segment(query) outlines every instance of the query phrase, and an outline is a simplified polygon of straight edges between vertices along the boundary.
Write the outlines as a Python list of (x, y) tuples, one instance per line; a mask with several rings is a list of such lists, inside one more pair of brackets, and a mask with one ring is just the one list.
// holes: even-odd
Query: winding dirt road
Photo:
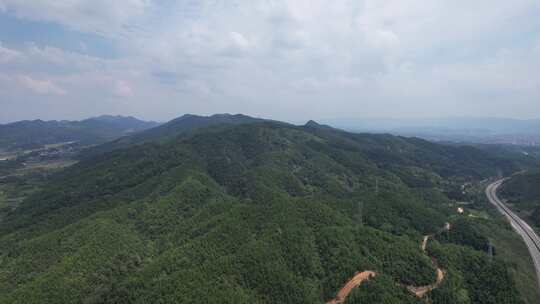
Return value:
[(427, 243), (430, 237), (431, 236), (427, 235), (425, 236), (424, 237), (422, 243), (421, 248), (423, 252), (426, 252)]
[[(344, 303), (346, 299), (353, 289), (359, 286), (364, 282), (369, 280), (377, 275), (377, 273), (372, 271), (365, 271), (356, 273), (354, 277), (352, 278), (340, 289), (335, 298), (325, 303), (328, 304), (340, 304)], [(436, 273), (437, 275), (436, 282), (430, 285), (417, 287), (413, 286), (408, 286), (407, 289), (412, 293), (419, 298), (423, 298), (427, 293), (439, 287), (442, 283), (445, 277), (445, 271), (437, 266)], [(427, 243), (431, 235), (426, 235), (423, 239), (421, 246), (423, 252), (426, 252)], [(434, 265), (437, 265), (436, 260), (433, 260)]]
[[(432, 259), (433, 264), (437, 266), (436, 273), (437, 275), (436, 282), (433, 284), (425, 286), (413, 287), (415, 286), (408, 286), (407, 288), (411, 293), (415, 294), (418, 298), (422, 298), (429, 292), (437, 288), (441, 285), (443, 281), (445, 276), (445, 272), (442, 268), (438, 267), (435, 259)], [(423, 239), (421, 247), (423, 252), (426, 253), (427, 244), (428, 240), (433, 236), (431, 235), (426, 235)]]
[(365, 271), (364, 272), (358, 273), (343, 286), (340, 290), (335, 298), (327, 302), (327, 304), (339, 304), (343, 303), (353, 289), (361, 285), (365, 281), (369, 280), (377, 275), (374, 271)]
[(443, 281), (445, 276), (445, 272), (441, 268), (437, 268), (436, 272), (437, 274), (437, 278), (435, 283), (430, 285), (417, 287), (410, 286), (406, 288), (412, 293), (415, 294), (418, 298), (422, 298), (429, 292), (437, 288), (441, 285)]

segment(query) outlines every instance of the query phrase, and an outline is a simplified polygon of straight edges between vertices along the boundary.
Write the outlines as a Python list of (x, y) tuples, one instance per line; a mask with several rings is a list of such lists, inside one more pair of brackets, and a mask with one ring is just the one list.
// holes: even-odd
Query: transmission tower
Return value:
[(360, 226), (363, 226), (363, 209), (364, 205), (362, 201), (358, 201), (357, 206), (357, 219)]
[(489, 261), (491, 262), (493, 259), (493, 247), (491, 243), (489, 241), (488, 246), (488, 253)]

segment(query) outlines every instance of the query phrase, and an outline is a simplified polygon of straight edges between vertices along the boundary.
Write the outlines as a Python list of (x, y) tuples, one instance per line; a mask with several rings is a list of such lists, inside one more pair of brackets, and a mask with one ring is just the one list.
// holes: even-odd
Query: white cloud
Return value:
[(399, 45), (399, 39), (397, 35), (393, 32), (389, 30), (377, 29), (367, 33), (367, 41), (371, 44), (376, 47), (389, 48), (395, 47)]
[(102, 34), (106, 36), (118, 34), (128, 31), (125, 27), (129, 25), (136, 19), (144, 15), (147, 10), (151, 9), (152, 5), (151, 0), (117, 0), (113, 1), (103, 0), (60, 0), (56, 1), (42, 0), (0, 0), (0, 7), (5, 11), (13, 12), (17, 17), (31, 20), (55, 22), (66, 26), (72, 29)]
[(131, 85), (124, 81), (120, 80), (116, 82), (114, 89), (114, 94), (119, 97), (129, 97), (133, 96), (133, 90), (131, 86)]
[(236, 46), (241, 49), (247, 49), (251, 47), (251, 43), (241, 34), (233, 31), (234, 32), (230, 32), (229, 35), (235, 46)]
[(247, 52), (254, 46), (245, 36), (240, 33), (235, 31), (230, 31), (226, 36), (227, 38), (223, 40), (223, 45), (220, 46), (216, 45), (215, 47), (217, 50), (216, 54), (221, 54), (225, 56), (234, 57), (241, 57), (247, 54)]
[(22, 57), (20, 53), (21, 52), (19, 52), (15, 50), (3, 47), (2, 46), (1, 42), (0, 45), (0, 64), (11, 62)]
[[(4, 63), (4, 72), (27, 75), (33, 79), (50, 79), (51, 83), (70, 93), (69, 99), (80, 107), (90, 101), (114, 109), (120, 99), (138, 114), (156, 113), (154, 119), (164, 120), (186, 112), (242, 112), (287, 119), (328, 116), (370, 115), (387, 116), (414, 115), (420, 112), (460, 115), (483, 108), (488, 116), (500, 111), (518, 116), (540, 115), (538, 106), (529, 101), (540, 98), (539, 85), (538, 36), (533, 33), (540, 25), (540, 4), (535, 0), (426, 1), (422, 0), (354, 0), (332, 1), (323, 0), (183, 1), (118, 0), (24, 1), (0, 0), (8, 12), (25, 19), (51, 21), (82, 31), (96, 32), (106, 36), (122, 47), (119, 59), (104, 59), (66, 51), (57, 47), (32, 45), (15, 50), (0, 47), (0, 63)], [(508, 101), (527, 105), (520, 108), (512, 107)], [(488, 103), (495, 105), (486, 109)]]
[(19, 84), (25, 88), (28, 89), (34, 93), (48, 95), (48, 94), (59, 95), (66, 95), (67, 92), (49, 80), (42, 80), (34, 79), (26, 75), (21, 75), (16, 78)]

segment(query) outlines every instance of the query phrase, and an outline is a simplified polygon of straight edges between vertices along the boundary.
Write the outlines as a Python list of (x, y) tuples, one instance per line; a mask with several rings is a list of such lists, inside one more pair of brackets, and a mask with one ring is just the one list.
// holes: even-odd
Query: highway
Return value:
[(540, 288), (540, 239), (533, 229), (524, 221), (520, 218), (497, 197), (497, 190), (499, 187), (506, 179), (501, 179), (489, 185), (486, 189), (486, 194), (490, 202), (497, 207), (497, 208), (510, 222), (513, 229), (524, 239), (535, 265), (537, 277), (537, 281)]

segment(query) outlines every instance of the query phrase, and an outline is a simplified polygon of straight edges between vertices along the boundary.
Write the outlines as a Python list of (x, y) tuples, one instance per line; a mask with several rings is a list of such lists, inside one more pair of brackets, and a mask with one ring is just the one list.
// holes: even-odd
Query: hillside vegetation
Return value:
[(503, 184), (501, 191), (503, 197), (507, 198), (511, 207), (524, 216), (529, 222), (538, 227), (540, 227), (540, 170), (533, 170), (531, 171), (522, 173), (514, 176)]
[(219, 125), (236, 125), (257, 123), (264, 122), (265, 120), (248, 116), (241, 114), (216, 114), (209, 116), (202, 116), (190, 114), (186, 114), (154, 128), (149, 129), (139, 133), (126, 136), (102, 145), (97, 146), (87, 150), (83, 155), (85, 158), (112, 151), (116, 149), (129, 147), (151, 142), (161, 143), (178, 137), (182, 135), (191, 134), (207, 127)]
[(132, 117), (112, 116), (101, 116), (80, 121), (44, 121), (40, 120), (28, 121), (21, 121), (8, 124), (0, 125), (0, 149), (10, 150), (23, 149), (32, 149), (39, 148), (45, 145), (65, 142), (76, 141), (85, 144), (97, 144), (139, 131), (145, 130), (159, 125), (154, 122), (147, 122), (136, 119)]
[(0, 222), (0, 303), (323, 303), (331, 298), (355, 272), (370, 269), (381, 275), (354, 291), (347, 303), (421, 303), (404, 286), (423, 286), (435, 282), (435, 269), (430, 257), (435, 257), (448, 273), (443, 285), (428, 295), (434, 303), (522, 303), (507, 264), (497, 258), (491, 259), (484, 251), (484, 239), (471, 223), (445, 237), (438, 234), (425, 255), (420, 248), (422, 235), (439, 233), (447, 220), (454, 222), (446, 191), (463, 181), (479, 179), (516, 169), (512, 162), (499, 159), (474, 148), (436, 145), (422, 140), (383, 135), (351, 134), (312, 124), (296, 127), (275, 123), (258, 123), (214, 127), (185, 136), (96, 155), (56, 174), (40, 192), (33, 194)]

